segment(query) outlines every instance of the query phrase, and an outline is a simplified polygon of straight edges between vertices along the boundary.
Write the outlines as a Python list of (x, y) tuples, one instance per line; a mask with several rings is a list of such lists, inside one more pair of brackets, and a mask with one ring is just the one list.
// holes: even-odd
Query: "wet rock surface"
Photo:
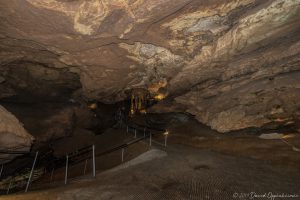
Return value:
[(275, 126), (293, 123), (299, 118), (299, 48), (299, 19), (300, 0), (273, 0), (267, 1), (245, 0), (215, 0), (211, 1), (183, 0), (147, 1), (143, 0), (127, 1), (122, 0), (104, 1), (96, 1), (80, 0), (76, 1), (40, 0), (6, 0), (0, 2), (0, 48), (4, 51), (0, 51), (0, 98), (15, 101), (26, 100), (32, 102), (38, 99), (45, 101), (65, 101), (71, 98), (82, 98), (109, 103), (117, 102), (127, 98), (126, 91), (135, 87), (145, 88), (156, 95), (162, 91), (164, 96), (174, 105), (174, 109), (164, 109), (172, 112), (179, 108), (192, 114), (201, 122), (221, 132), (227, 132), (252, 127), (262, 127), (271, 124)]

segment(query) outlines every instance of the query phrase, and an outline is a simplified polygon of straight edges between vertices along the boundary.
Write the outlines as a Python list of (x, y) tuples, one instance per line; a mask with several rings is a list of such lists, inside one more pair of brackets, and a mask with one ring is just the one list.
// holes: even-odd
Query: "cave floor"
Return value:
[[(158, 199), (221, 199), (272, 199), (266, 197), (258, 198), (254, 195), (294, 195), (276, 199), (300, 199), (300, 170), (300, 154), (281, 140), (264, 140), (251, 133), (220, 134), (197, 122), (190, 120), (183, 123), (176, 123), (169, 127), (168, 147), (164, 148), (155, 144), (150, 149), (147, 142), (141, 142), (135, 147), (130, 150), (130, 154), (125, 163), (120, 165), (120, 152), (109, 157), (97, 160), (97, 179), (92, 178), (88, 175), (75, 178), (70, 180), (68, 185), (64, 185), (60, 182), (40, 188), (33, 184), (32, 191), (26, 194), (19, 193), (15, 195), (1, 196), (2, 200), (49, 200), (55, 199), (78, 200), (139, 199), (151, 200)], [(100, 135), (99, 145), (104, 148), (113, 145), (104, 141), (112, 141), (116, 142), (126, 140), (124, 136), (124, 130), (112, 130), (106, 134)], [(299, 147), (300, 141), (299, 133), (286, 133), (293, 136), (285, 139), (290, 144)], [(164, 142), (162, 137), (152, 136), (154, 140)], [(63, 170), (62, 172), (60, 180), (63, 180)], [(82, 166), (78, 166), (81, 171)]]
[[(169, 140), (170, 141), (175, 144), (181, 144), (201, 149), (209, 150), (223, 154), (238, 157), (252, 158), (278, 167), (285, 171), (291, 171), (300, 173), (300, 134), (296, 132), (287, 132), (281, 133), (285, 136), (284, 139), (260, 139), (259, 137), (262, 133), (240, 132), (221, 134), (195, 121), (191, 120), (184, 123), (174, 125), (169, 128), (171, 133)], [(295, 147), (298, 151), (292, 148)]]
[[(134, 165), (139, 158), (148, 153), (143, 154), (134, 160), (127, 162), (128, 166), (120, 167), (98, 174), (96, 179), (79, 179), (68, 185), (63, 187), (42, 191), (36, 191), (24, 194), (4, 196), (0, 199), (7, 200), (43, 200), (58, 199), (73, 200), (77, 199), (84, 200), (97, 199), (101, 200), (112, 199), (152, 199), (221, 199), (251, 199), (244, 196), (250, 193), (260, 195), (271, 193), (274, 195), (282, 194), (293, 195), (299, 195), (300, 181), (300, 173), (291, 171), (286, 171), (281, 168), (259, 160), (237, 156), (232, 156), (226, 155), (216, 152), (176, 144), (172, 144), (165, 148), (156, 151), (164, 155), (166, 150), (166, 156), (157, 156), (161, 158), (156, 158)], [(150, 152), (155, 149), (159, 148), (154, 146)], [(292, 199), (300, 199), (299, 196)], [(292, 198), (279, 198), (282, 199), (290, 199)]]

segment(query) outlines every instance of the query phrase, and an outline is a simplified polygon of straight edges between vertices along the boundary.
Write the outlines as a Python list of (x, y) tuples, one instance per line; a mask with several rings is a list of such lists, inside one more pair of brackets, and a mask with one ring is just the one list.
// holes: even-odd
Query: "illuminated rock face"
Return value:
[(80, 97), (110, 103), (126, 99), (126, 91), (133, 88), (146, 88), (155, 95), (162, 95), (177, 108), (179, 107), (195, 115), (198, 120), (221, 132), (253, 127), (260, 127), (273, 122), (280, 123), (291, 123), (299, 118), (299, 56), (300, 0), (279, 0), (267, 1), (245, 0), (214, 0), (210, 1), (194, 0), (129, 0), (12, 0), (0, 2), (0, 48), (4, 51), (0, 51), (0, 98), (14, 98), (37, 97), (43, 100), (61, 100)]
[[(33, 137), (29, 134), (26, 131), (16, 117), (15, 117), (5, 109), (1, 106), (0, 107), (0, 144), (1, 150), (22, 151), (29, 151), (33, 140)], [(7, 155), (1, 154), (0, 157), (1, 158), (0, 163), (2, 163), (11, 159), (17, 155)]]

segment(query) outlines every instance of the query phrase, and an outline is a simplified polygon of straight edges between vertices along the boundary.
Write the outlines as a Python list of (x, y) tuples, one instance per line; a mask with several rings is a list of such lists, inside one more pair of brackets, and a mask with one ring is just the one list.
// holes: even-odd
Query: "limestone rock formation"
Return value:
[[(29, 151), (32, 143), (33, 141), (33, 137), (24, 129), (22, 125), (15, 116), (14, 116), (4, 108), (0, 105), (0, 149), (3, 151)], [(16, 156), (17, 155), (9, 154), (1, 154), (0, 157), (0, 163), (6, 162)]]
[(1, 99), (34, 101), (38, 99), (45, 101), (62, 101), (80, 96), (89, 100), (96, 100), (107, 103), (113, 103), (127, 98), (126, 91), (133, 88), (145, 88), (155, 95), (162, 94), (173, 106), (175, 111), (178, 107), (195, 115), (198, 120), (221, 132), (226, 132), (251, 127), (261, 127), (274, 123), (278, 125), (293, 123), (299, 119), (299, 96), (300, 8), (300, 0), (269, 0), (265, 1), (253, 0), (213, 0), (209, 1), (199, 0), (129, 0), (2, 0), (0, 4), (0, 94)]
[(75, 114), (73, 109), (69, 108), (65, 108), (58, 111), (56, 111), (53, 115), (41, 122), (40, 137), (37, 138), (37, 140), (44, 142), (50, 141), (70, 136), (73, 132), (75, 124)]

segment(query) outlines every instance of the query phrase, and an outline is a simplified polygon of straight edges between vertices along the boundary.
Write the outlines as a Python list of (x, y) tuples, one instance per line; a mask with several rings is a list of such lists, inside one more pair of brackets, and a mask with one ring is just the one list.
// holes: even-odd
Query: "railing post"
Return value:
[(134, 138), (137, 138), (137, 130), (135, 128), (134, 134), (135, 132)]
[(149, 140), (149, 146), (152, 146), (152, 135), (150, 131), (149, 132), (150, 135)]
[(165, 141), (164, 144), (165, 142), (164, 146), (167, 147), (167, 140), (169, 133), (167, 130), (164, 132), (165, 140)]
[(70, 156), (66, 155), (66, 162), (65, 175), (65, 184), (67, 184), (68, 174), (68, 165), (69, 157)]
[(4, 167), (2, 163), (0, 173), (0, 178), (1, 178), (3, 170), (3, 166)]
[(86, 171), (88, 159), (86, 159), (84, 169), (83, 175), (84, 174), (85, 176), (86, 172)]
[(54, 168), (52, 168), (50, 179), (50, 183), (53, 179)]
[(127, 127), (126, 131), (128, 134), (129, 129), (128, 124)]
[(122, 148), (122, 153), (121, 160), (123, 164), (124, 161), (124, 148)]
[(146, 128), (144, 128), (144, 139), (146, 136)]
[(93, 145), (92, 148), (92, 155), (93, 153), (92, 157), (94, 158), (92, 158), (93, 166), (93, 177), (96, 177), (96, 170), (95, 155), (95, 145)]
[(9, 194), (10, 189), (12, 182), (13, 179), (11, 178), (9, 185), (7, 189), (6, 195), (7, 194)]
[(39, 152), (37, 151), (35, 155), (35, 157), (32, 167), (29, 177), (29, 179), (28, 179), (25, 191), (26, 193), (28, 191), (31, 180), (34, 170), (36, 162), (38, 155)]
[(165, 147), (167, 147), (167, 142), (168, 134), (165, 134)]

